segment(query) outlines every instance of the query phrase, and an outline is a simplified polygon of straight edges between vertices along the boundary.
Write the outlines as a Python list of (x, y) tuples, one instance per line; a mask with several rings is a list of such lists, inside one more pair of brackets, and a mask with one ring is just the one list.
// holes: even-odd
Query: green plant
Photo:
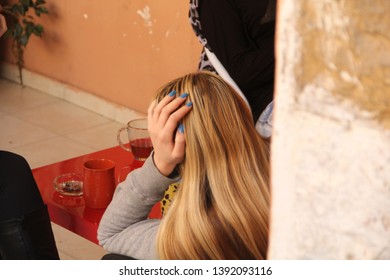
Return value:
[(32, 10), (38, 18), (43, 14), (48, 14), (48, 11), (45, 6), (45, 0), (18, 0), (16, 1), (11, 1), (7, 4), (3, 6), (3, 12), (7, 17), (8, 32), (4, 36), (9, 36), (13, 38), (12, 46), (12, 50), (18, 67), (20, 83), (23, 85), (23, 81), (22, 70), (24, 66), (24, 51), (29, 41), (31, 35), (41, 37), (44, 31), (44, 27), (40, 24), (35, 23), (35, 19), (32, 15)]

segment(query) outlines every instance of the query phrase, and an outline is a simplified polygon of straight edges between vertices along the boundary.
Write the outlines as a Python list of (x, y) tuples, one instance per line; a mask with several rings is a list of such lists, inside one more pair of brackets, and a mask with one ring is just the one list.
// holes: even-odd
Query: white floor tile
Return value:
[(17, 153), (25, 157), (28, 162), (32, 168), (34, 168), (54, 163), (60, 161), (78, 156), (96, 151), (96, 150), (92, 148), (76, 142), (67, 138), (61, 136), (57, 136), (43, 141), (23, 146), (11, 148), (10, 151)]
[(0, 149), (7, 150), (11, 149), (11, 148), (25, 145), (30, 144), (52, 138), (57, 135), (42, 128), (22, 120), (20, 120), (10, 115), (4, 115), (0, 117), (0, 126), (1, 130), (0, 137)]
[(73, 133), (67, 134), (65, 136), (73, 140), (94, 148), (97, 150), (100, 150), (118, 145), (117, 142), (116, 137), (118, 129), (124, 125), (114, 122), (110, 122), (105, 124), (97, 126)]
[(50, 105), (40, 106), (20, 112), (18, 116), (23, 119), (53, 132), (60, 134), (64, 134), (82, 130), (101, 124), (108, 123), (109, 120), (99, 115), (86, 110), (67, 102), (62, 101), (49, 104)]
[(44, 105), (59, 101), (59, 99), (27, 87), (23, 87), (20, 85), (0, 79), (0, 111), (8, 113), (16, 113), (16, 112), (42, 105)]
[(64, 228), (52, 223), (52, 226), (56, 242), (57, 247), (61, 260), (100, 260), (103, 255), (107, 253), (102, 247), (83, 238)]

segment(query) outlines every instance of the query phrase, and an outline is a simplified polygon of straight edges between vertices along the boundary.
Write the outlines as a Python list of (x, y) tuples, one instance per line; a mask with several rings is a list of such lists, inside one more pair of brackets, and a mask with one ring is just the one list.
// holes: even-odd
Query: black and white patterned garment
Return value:
[[(199, 1), (203, 0), (190, 0), (189, 9), (189, 20), (192, 27), (198, 39), (203, 47), (200, 58), (198, 68), (200, 70), (207, 70), (213, 72), (217, 74), (222, 74), (225, 80), (227, 75), (231, 79), (228, 73), (222, 69), (222, 71), (220, 65), (215, 67), (221, 71), (221, 73), (218, 73), (206, 54), (205, 47), (209, 52), (210, 57), (214, 60), (218, 60), (214, 54), (211, 48), (206, 39), (202, 33), (202, 28), (199, 16)], [(272, 132), (273, 104), (272, 100), (261, 113), (255, 124), (256, 129), (263, 137), (268, 138), (271, 136)], [(275, 15), (276, 7), (276, 0), (270, 0), (268, 3), (267, 9), (264, 15), (261, 19), (261, 24), (263, 24), (273, 20), (275, 20), (276, 14)], [(236, 89), (247, 103), (249, 107), (249, 104), (245, 96), (238, 87)], [(229, 83), (235, 85), (235, 82), (233, 81)]]
[(212, 65), (207, 56), (204, 49), (206, 47), (211, 51), (211, 47), (207, 44), (207, 40), (203, 35), (201, 31), (202, 31), (201, 22), (200, 24), (198, 9), (199, 4), (199, 0), (190, 0), (189, 16), (189, 20), (192, 27), (195, 33), (195, 34), (202, 45), (203, 47), (200, 58), (198, 68), (200, 70), (207, 70), (212, 72), (217, 73), (217, 72)]
[[(192, 27), (198, 39), (203, 47), (200, 57), (198, 68), (200, 70), (206, 70), (217, 73), (216, 69), (212, 65), (205, 52), (204, 48), (206, 48), (212, 52), (211, 46), (207, 43), (207, 39), (203, 36), (202, 31), (201, 23), (200, 23), (198, 10), (199, 4), (199, 0), (190, 0), (189, 7), (189, 20)], [(270, 0), (266, 13), (262, 19), (262, 24), (267, 22), (275, 19), (275, 8), (276, 4), (275, 0)]]

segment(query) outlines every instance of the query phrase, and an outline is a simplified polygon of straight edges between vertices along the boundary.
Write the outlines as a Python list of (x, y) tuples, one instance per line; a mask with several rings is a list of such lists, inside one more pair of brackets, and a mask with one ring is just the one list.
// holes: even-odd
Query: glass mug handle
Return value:
[(127, 151), (131, 152), (131, 149), (126, 147), (121, 140), (121, 135), (122, 131), (127, 130), (127, 127), (123, 127), (119, 129), (117, 133), (117, 141), (120, 147)]

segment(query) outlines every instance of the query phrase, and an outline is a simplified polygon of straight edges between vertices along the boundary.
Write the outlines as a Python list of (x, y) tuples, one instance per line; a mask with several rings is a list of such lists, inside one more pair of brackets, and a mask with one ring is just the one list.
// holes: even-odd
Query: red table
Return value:
[[(115, 147), (92, 153), (34, 169), (33, 174), (37, 183), (44, 201), (48, 206), (50, 217), (53, 222), (93, 242), (98, 244), (97, 237), (97, 229), (105, 209), (93, 209), (85, 206), (84, 200), (82, 196), (78, 197), (65, 196), (61, 195), (54, 190), (53, 183), (54, 178), (65, 173), (83, 173), (83, 163), (87, 160), (91, 159), (104, 158), (113, 160), (116, 164), (115, 171), (115, 177), (118, 178), (123, 167), (130, 165), (132, 170), (141, 166), (144, 163), (134, 160), (132, 153), (128, 152), (117, 146)], [(161, 218), (160, 206), (158, 202), (153, 208), (149, 216), (151, 218)], [(131, 170), (126, 168), (122, 170), (127, 170)]]

